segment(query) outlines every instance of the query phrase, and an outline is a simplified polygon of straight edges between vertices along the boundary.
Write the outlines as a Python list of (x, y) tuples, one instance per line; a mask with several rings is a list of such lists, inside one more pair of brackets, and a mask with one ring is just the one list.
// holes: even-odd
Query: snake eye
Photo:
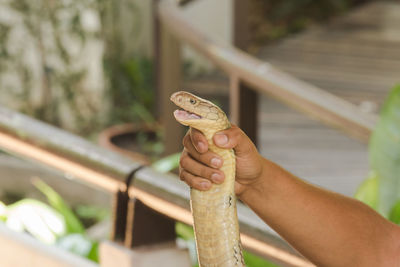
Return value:
[(192, 99), (190, 99), (190, 103), (194, 105), (195, 103), (196, 105), (196, 100)]

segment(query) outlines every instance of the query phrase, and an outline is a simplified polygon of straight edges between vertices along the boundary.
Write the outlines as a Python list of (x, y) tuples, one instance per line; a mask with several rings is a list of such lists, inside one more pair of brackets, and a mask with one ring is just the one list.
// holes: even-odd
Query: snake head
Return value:
[(184, 91), (180, 91), (173, 94), (169, 99), (182, 109), (175, 110), (174, 115), (177, 121), (184, 125), (192, 127), (199, 129), (203, 129), (205, 127), (212, 127), (216, 125), (221, 125), (226, 124), (227, 127), (229, 127), (229, 121), (227, 117), (223, 111), (217, 106), (211, 102)]

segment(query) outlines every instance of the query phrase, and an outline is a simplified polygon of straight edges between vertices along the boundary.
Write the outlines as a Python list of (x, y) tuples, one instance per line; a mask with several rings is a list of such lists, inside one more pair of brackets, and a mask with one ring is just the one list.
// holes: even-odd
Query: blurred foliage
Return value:
[[(35, 179), (34, 184), (46, 197), (50, 205), (34, 199), (25, 198), (7, 206), (0, 201), (0, 220), (9, 228), (15, 231), (28, 233), (37, 239), (47, 244), (56, 246), (63, 249), (96, 262), (98, 262), (98, 250), (99, 242), (88, 237), (86, 230), (78, 217), (57, 192), (40, 179)], [(109, 216), (108, 212), (102, 208), (85, 206), (85, 208), (80, 210), (80, 215), (85, 218), (88, 218), (96, 222), (103, 220)]]
[(110, 113), (110, 117), (109, 122), (113, 123), (130, 122), (152, 124), (156, 123), (152, 112), (155, 98), (154, 94), (152, 72), (152, 64), (150, 60), (142, 57), (127, 59), (117, 53), (116, 54), (107, 56), (104, 60), (104, 64), (107, 75), (110, 84), (108, 94), (112, 103), (112, 110)]
[(46, 196), (50, 205), (64, 217), (66, 226), (69, 233), (83, 233), (84, 229), (83, 225), (80, 221), (75, 215), (72, 210), (65, 202), (60, 195), (44, 182), (40, 179), (36, 179), (32, 182), (38, 190)]
[(111, 108), (107, 120), (107, 125), (118, 123), (131, 122), (137, 123), (154, 124), (155, 120), (153, 114), (155, 95), (153, 77), (153, 65), (151, 60), (139, 54), (132, 49), (135, 45), (135, 41), (141, 33), (142, 29), (142, 24), (141, 11), (131, 0), (111, 1), (97, 0), (99, 4), (97, 9), (100, 15), (100, 19), (102, 24), (101, 31), (101, 38), (104, 43), (105, 48), (103, 58), (103, 67), (107, 85), (106, 88), (106, 95), (110, 102)]
[(7, 96), (7, 104), (27, 114), (57, 126), (88, 136), (108, 125), (120, 122), (142, 122), (151, 123), (155, 121), (152, 112), (154, 96), (151, 61), (136, 54), (133, 49), (136, 37), (140, 34), (141, 28), (140, 11), (131, 0), (113, 1), (96, 0), (66, 1), (43, 0), (39, 1), (18, 0), (0, 2), (0, 95)]
[[(102, 31), (102, 36), (105, 46), (105, 50), (103, 58), (103, 64), (105, 75), (107, 79), (106, 95), (110, 102), (111, 108), (107, 120), (106, 126), (114, 124), (130, 122), (154, 130), (155, 134), (142, 130), (135, 134), (135, 142), (138, 148), (138, 152), (148, 155), (153, 158), (158, 158), (164, 150), (161, 128), (156, 126), (156, 120), (154, 116), (155, 100), (155, 95), (153, 73), (153, 65), (151, 60), (134, 52), (132, 48), (135, 44), (135, 40), (140, 34), (142, 21), (140, 15), (141, 13), (137, 6), (130, 0), (122, 1), (105, 1), (104, 9), (100, 12), (103, 24)], [(127, 29), (127, 23), (131, 23), (132, 27)]]
[(16, 202), (6, 207), (4, 214), (6, 226), (15, 231), (20, 232), (27, 232), (37, 239), (47, 244), (53, 244), (56, 242), (57, 238), (66, 234), (66, 224), (64, 218), (53, 208), (37, 200), (27, 198)]
[(91, 95), (92, 88), (87, 88), (86, 83), (88, 67), (78, 61), (86, 51), (89, 43), (99, 39), (96, 33), (84, 25), (84, 17), (93, 17), (93, 13), (88, 12), (95, 4), (95, 0), (75, 1), (76, 2), (47, 0), (37, 1), (20, 0), (16, 1), (1, 1), (0, 6), (3, 14), (0, 19), (0, 79), (2, 96), (7, 95), (11, 106), (25, 113), (57, 126), (62, 126), (79, 132), (83, 132), (96, 126), (102, 117), (95, 115), (99, 112), (98, 98)]
[(400, 200), (398, 200), (393, 206), (389, 214), (389, 220), (396, 224), (400, 224)]
[(102, 221), (109, 217), (109, 211), (101, 207), (94, 206), (90, 205), (77, 205), (74, 210), (74, 212), (85, 227), (89, 227), (97, 222)]
[(371, 171), (368, 176), (362, 183), (357, 190), (354, 196), (357, 199), (363, 202), (369, 206), (374, 209), (378, 209), (378, 190), (379, 180), (377, 174), (373, 171)]
[(369, 146), (371, 168), (376, 172), (379, 179), (379, 196), (378, 209), (383, 215), (387, 216), (391, 209), (400, 198), (400, 85), (393, 89), (387, 98), (381, 111), (380, 118), (371, 138)]
[(346, 11), (350, 8), (372, 0), (288, 0), (284, 1), (274, 0), (252, 0), (251, 4), (250, 31), (252, 43), (251, 50), (255, 50), (266, 43), (283, 37), (291, 33), (295, 33), (316, 22), (323, 22)]
[(179, 166), (179, 162), (181, 154), (181, 152), (177, 152), (179, 153), (175, 153), (162, 158), (152, 163), (151, 167), (157, 171), (161, 173), (166, 173), (178, 168)]
[(380, 114), (380, 118), (371, 137), (369, 145), (369, 155), (372, 174), (360, 187), (355, 196), (379, 211), (382, 215), (396, 223), (400, 223), (400, 130), (400, 84), (391, 91), (384, 104)]

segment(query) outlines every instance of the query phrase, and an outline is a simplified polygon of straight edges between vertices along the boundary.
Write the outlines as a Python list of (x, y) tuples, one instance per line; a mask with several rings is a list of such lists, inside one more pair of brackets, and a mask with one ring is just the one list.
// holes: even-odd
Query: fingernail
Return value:
[(215, 140), (217, 145), (224, 145), (228, 143), (228, 139), (227, 135), (223, 134), (216, 134), (215, 136)]
[(211, 161), (211, 165), (214, 167), (219, 167), (221, 165), (222, 161), (218, 158), (212, 158)]
[(221, 183), (223, 181), (223, 177), (219, 174), (218, 173), (213, 173), (211, 176), (211, 180), (212, 178), (213, 182), (217, 183)]
[(205, 144), (202, 142), (198, 142), (197, 145), (197, 149), (199, 152), (203, 152), (205, 149)]
[(205, 181), (200, 183), (200, 187), (204, 189), (208, 189), (209, 188), (211, 184), (209, 182)]

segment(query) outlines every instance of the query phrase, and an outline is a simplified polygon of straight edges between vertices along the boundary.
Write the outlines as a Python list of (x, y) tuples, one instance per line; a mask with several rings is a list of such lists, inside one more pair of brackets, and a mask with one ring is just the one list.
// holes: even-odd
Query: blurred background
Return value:
[[(123, 1), (111, 4), (106, 1), (5, 1), (1, 3), (0, 29), (1, 47), (1, 104), (52, 124), (74, 132), (89, 136), (114, 123), (147, 120), (154, 112), (153, 48), (152, 29), (153, 25), (151, 1)], [(248, 51), (255, 54), (264, 46), (315, 24), (327, 21), (366, 1), (357, 0), (321, 1), (260, 1), (252, 0), (251, 5)], [(211, 36), (225, 43), (232, 43), (233, 28), (232, 17), (232, 1), (225, 0), (216, 2), (204, 0), (194, 3), (184, 9), (184, 15), (191, 18), (192, 23)], [(216, 70), (210, 63), (186, 48), (184, 59), (184, 69), (190, 75), (199, 75)]]
[[(298, 79), (301, 89), (304, 82), (326, 93), (327, 104), (333, 95), (346, 102), (363, 118), (375, 122), (382, 107), (387, 106), (371, 140), (367, 133), (362, 139), (354, 135), (351, 124), (331, 127), (320, 122), (323, 115), (303, 114), (292, 100), (258, 93), (255, 102), (257, 116), (254, 136), (261, 154), (276, 162), (307, 181), (349, 196), (355, 196), (372, 206), (396, 223), (400, 223), (399, 181), (400, 166), (399, 90), (396, 84), (400, 83), (400, 3), (395, 1), (351, 0), (251, 0), (240, 13), (241, 4), (234, 0), (198, 0), (194, 1), (172, 1), (182, 18), (212, 41), (207, 49), (213, 50), (213, 41), (222, 47), (237, 46), (250, 56), (257, 58)], [(0, 106), (57, 127), (120, 154), (140, 164), (152, 165), (161, 172), (175, 171), (179, 159), (180, 139), (185, 130), (175, 123), (170, 112), (173, 108), (166, 96), (171, 92), (183, 89), (210, 99), (222, 107), (233, 117), (236, 109), (247, 110), (252, 101), (236, 105), (232, 98), (232, 75), (223, 70), (210, 58), (182, 42), (179, 57), (180, 79), (177, 88), (164, 89), (163, 84), (170, 85), (159, 69), (175, 59), (160, 60), (170, 51), (162, 45), (165, 13), (156, 11), (160, 1), (123, 0), (119, 1), (89, 0), (0, 0)], [(98, 243), (109, 238), (112, 226), (112, 194), (70, 177), (67, 173), (16, 157), (13, 152), (0, 152), (0, 216), (8, 227), (19, 232), (26, 232), (45, 243), (52, 244), (98, 263)], [(193, 236), (191, 228), (177, 223), (178, 235), (193, 254)], [(247, 253), (248, 266), (298, 266), (269, 264), (260, 257)], [(4, 117), (0, 128), (8, 124), (15, 126)], [(346, 135), (335, 128), (348, 128)], [(16, 130), (16, 136), (24, 136), (25, 132)], [(169, 128), (176, 128), (175, 132), (169, 132)]]

